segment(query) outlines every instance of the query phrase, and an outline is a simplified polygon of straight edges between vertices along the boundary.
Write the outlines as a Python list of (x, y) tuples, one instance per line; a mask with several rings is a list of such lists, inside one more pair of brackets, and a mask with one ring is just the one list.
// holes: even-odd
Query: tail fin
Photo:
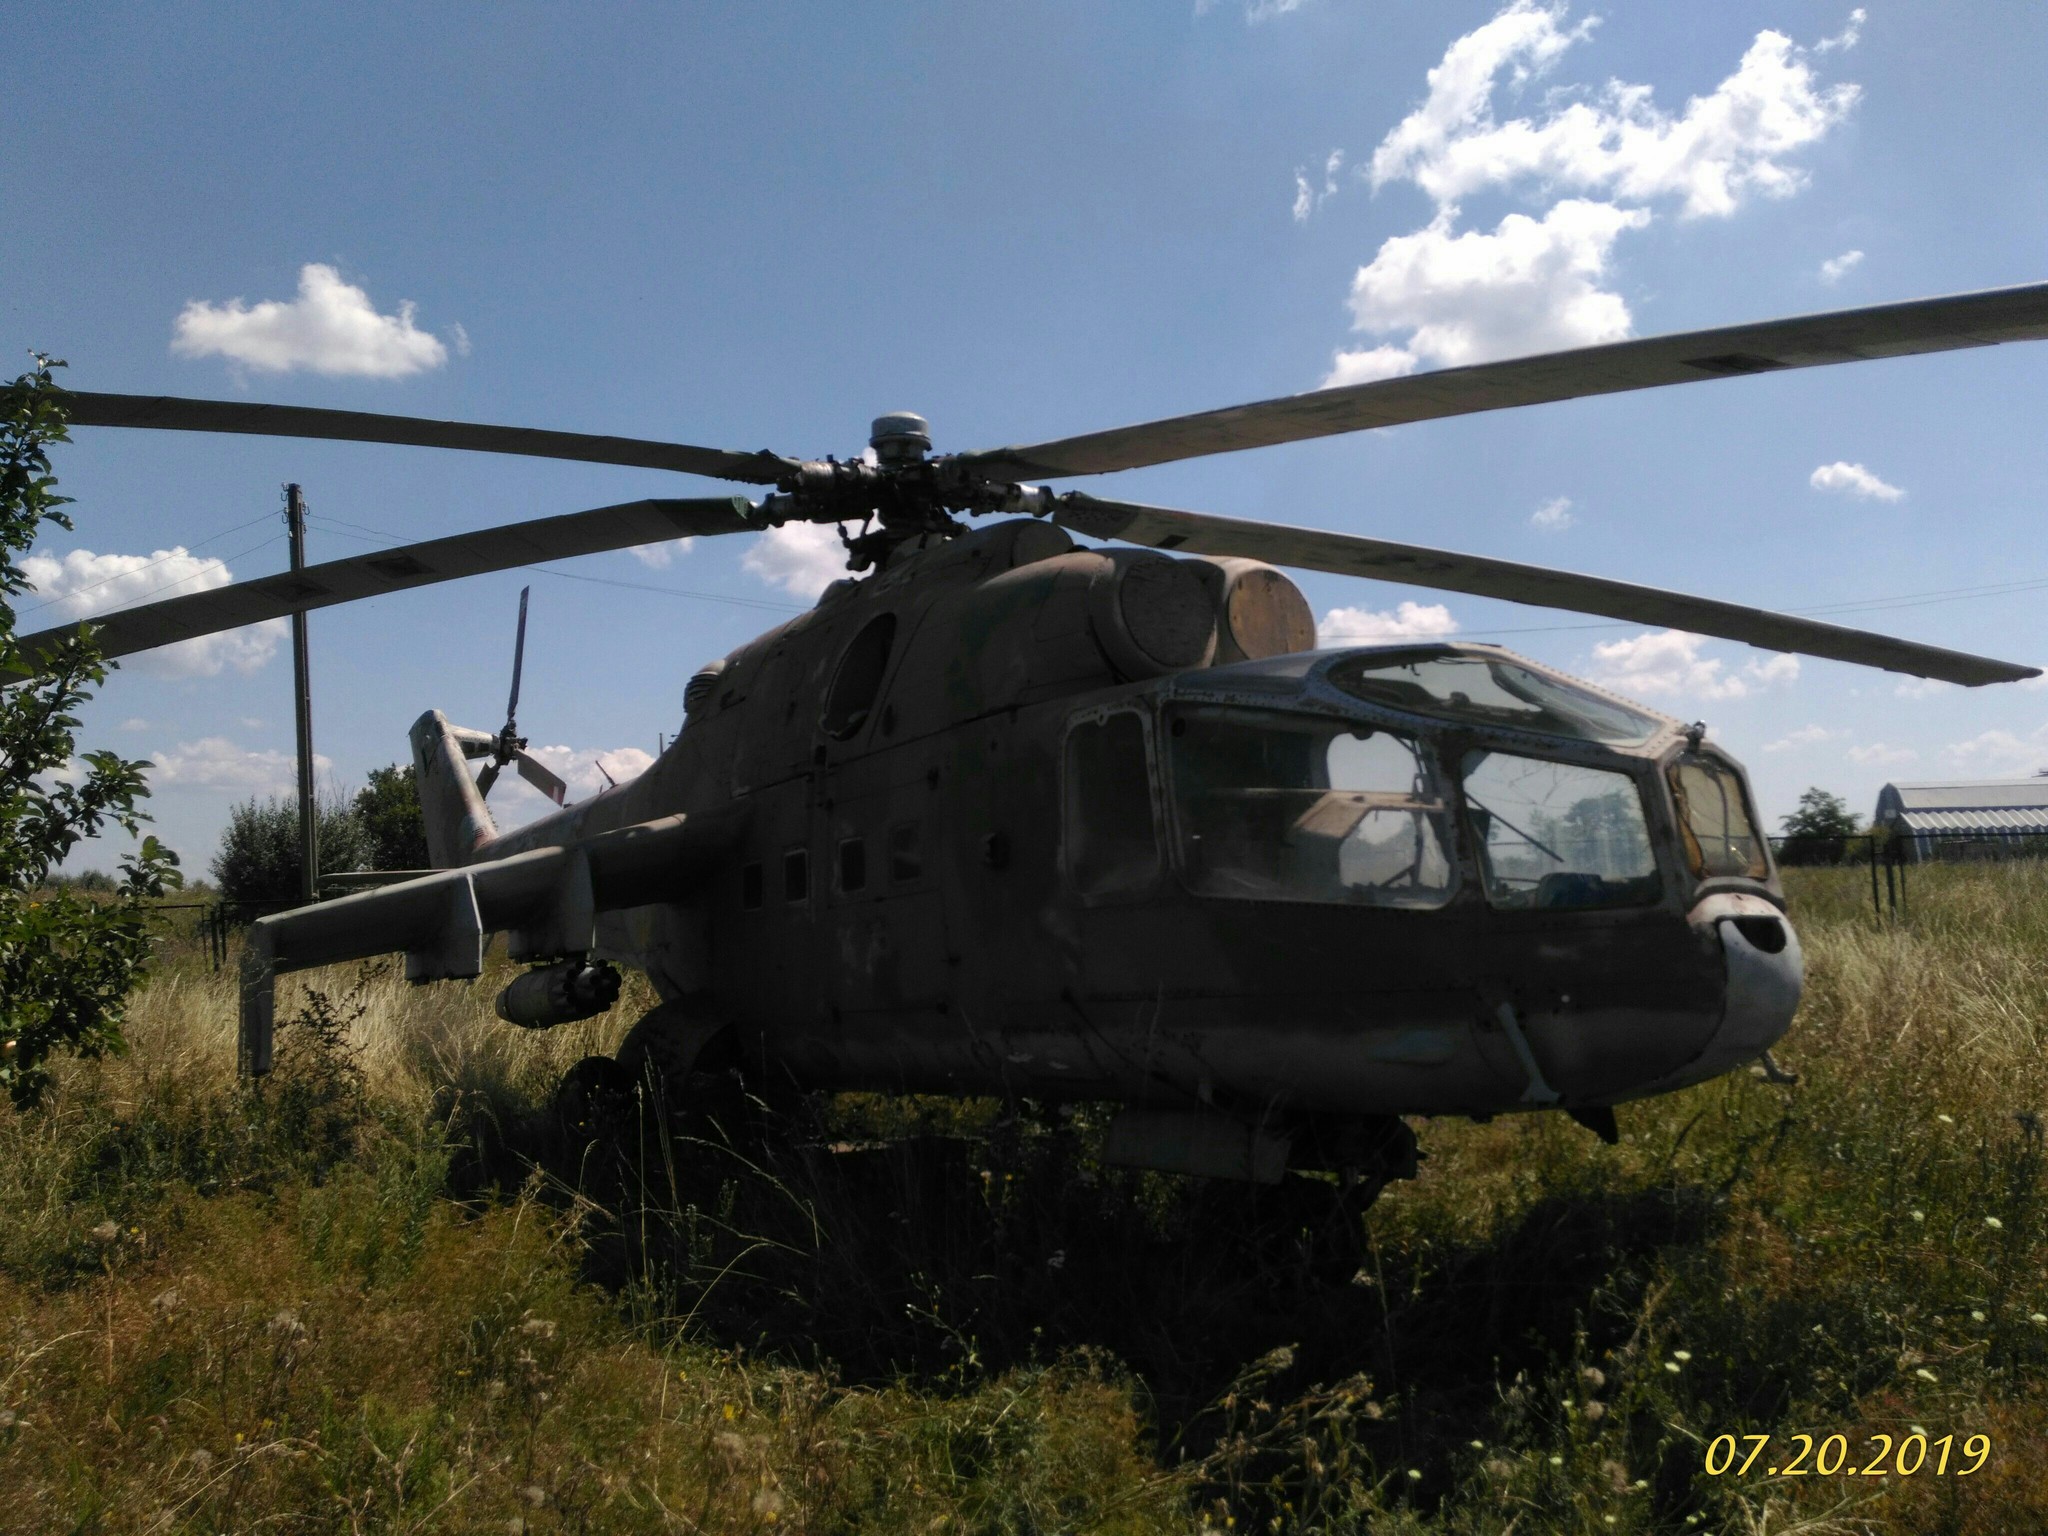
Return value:
[(467, 767), (465, 745), (488, 745), (492, 739), (483, 733), (453, 726), (439, 710), (430, 710), (416, 721), (410, 732), (418, 790), (431, 862), (436, 869), (466, 865), (499, 834)]

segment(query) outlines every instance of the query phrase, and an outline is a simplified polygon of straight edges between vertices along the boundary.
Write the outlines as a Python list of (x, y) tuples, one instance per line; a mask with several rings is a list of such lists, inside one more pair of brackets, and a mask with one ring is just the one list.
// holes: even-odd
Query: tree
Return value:
[(1781, 818), (1785, 838), (1778, 854), (1779, 862), (1786, 865), (1838, 864), (1845, 856), (1848, 839), (1860, 834), (1857, 819), (1843, 799), (1816, 786), (1802, 793), (1797, 811)]
[(353, 811), (360, 825), (369, 868), (380, 870), (423, 870), (431, 867), (414, 767), (394, 765), (370, 771), (366, 786), (355, 797)]
[[(31, 587), (17, 558), (30, 551), (44, 522), (71, 529), (48, 462), (47, 445), (67, 440), (67, 397), (53, 379), (60, 362), (37, 355), (35, 368), (0, 389), (0, 1024), (9, 1042), (0, 1055), (0, 1082), (18, 1108), (36, 1105), (49, 1081), (47, 1061), (58, 1050), (88, 1057), (124, 1049), (121, 1025), (126, 998), (148, 965), (154, 920), (150, 902), (179, 884), (176, 856), (152, 835), (143, 835), (146, 761), (129, 761), (108, 750), (74, 753), (78, 713), (109, 671), (85, 625), (33, 659), (20, 651), (12, 600)], [(118, 884), (110, 900), (47, 885), (54, 868), (84, 839), (116, 826), (140, 842), (120, 863)]]
[[(210, 868), (224, 901), (273, 908), (289, 907), (300, 902), (302, 859), (297, 798), (259, 800), (253, 798), (234, 807)], [(366, 840), (354, 810), (344, 796), (333, 793), (315, 804), (318, 869), (322, 875), (357, 870), (365, 864)]]

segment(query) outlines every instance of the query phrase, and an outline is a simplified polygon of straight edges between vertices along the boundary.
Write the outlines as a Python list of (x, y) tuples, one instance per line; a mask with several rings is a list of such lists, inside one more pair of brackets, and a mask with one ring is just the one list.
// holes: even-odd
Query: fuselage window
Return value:
[(869, 621), (855, 636), (843, 652), (829, 688), (820, 725), (826, 734), (838, 740), (852, 737), (866, 721), (878, 696), (887, 668), (897, 622), (895, 614), (882, 614)]
[(1415, 740), (1393, 731), (1323, 718), (1257, 710), (1188, 707), (1169, 716), (1168, 737), (1183, 875), (1197, 893), (1210, 896), (1432, 908), (1448, 902), (1456, 882), (1449, 804), (1435, 762)]
[(1707, 756), (1686, 755), (1673, 764), (1670, 777), (1688, 860), (1699, 877), (1740, 876), (1761, 880), (1769, 877), (1765, 840), (1757, 835), (1739, 776), (1732, 767)]
[(920, 834), (917, 823), (900, 823), (890, 829), (888, 839), (889, 877), (892, 883), (901, 884), (918, 880), (923, 873)]
[(792, 904), (807, 902), (809, 891), (807, 849), (794, 849), (785, 854), (783, 863), (785, 900)]
[(1657, 902), (1661, 887), (1638, 784), (1629, 774), (1487, 750), (1474, 750), (1464, 756), (1462, 789), (1477, 841), (1488, 901), (1497, 908), (1558, 910), (1637, 906)]
[(838, 850), (839, 888), (844, 893), (855, 893), (864, 889), (867, 882), (867, 868), (864, 839), (857, 837), (841, 840)]
[(742, 866), (740, 885), (742, 910), (758, 910), (764, 905), (764, 866), (758, 862), (751, 862)]
[(1154, 817), (1143, 723), (1137, 714), (1126, 711), (1075, 726), (1068, 735), (1065, 766), (1064, 845), (1067, 873), (1076, 890), (1085, 895), (1127, 894), (1147, 889), (1157, 880), (1161, 861)]

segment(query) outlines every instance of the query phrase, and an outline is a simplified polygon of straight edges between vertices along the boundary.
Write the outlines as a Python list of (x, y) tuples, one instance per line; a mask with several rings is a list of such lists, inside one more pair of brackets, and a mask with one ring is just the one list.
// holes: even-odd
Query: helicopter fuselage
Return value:
[(838, 583), (813, 610), (698, 674), (680, 736), (641, 778), (480, 846), (485, 861), (674, 816), (724, 815), (736, 829), (687, 899), (599, 914), (597, 954), (645, 968), (660, 993), (718, 1017), (748, 1056), (808, 1087), (1089, 1099), (1258, 1117), (1492, 1113), (1540, 1106), (1597, 1107), (1702, 1081), (1757, 1057), (1787, 1029), (1800, 992), (1801, 955), (1738, 768), (1674, 722), (1489, 646), (1441, 644), (1298, 651), (1307, 607), (1277, 573), (1132, 551), (1079, 549), (1055, 529), (1020, 520), (905, 553), (869, 579)]

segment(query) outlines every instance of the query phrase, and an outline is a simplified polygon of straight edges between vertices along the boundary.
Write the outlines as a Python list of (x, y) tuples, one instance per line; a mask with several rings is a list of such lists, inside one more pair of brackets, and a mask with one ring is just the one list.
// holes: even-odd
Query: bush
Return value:
[(352, 809), (360, 825), (369, 868), (380, 870), (422, 870), (431, 868), (414, 767), (393, 765), (371, 771), (367, 785), (356, 795)]
[[(225, 902), (282, 907), (296, 904), (300, 898), (302, 866), (297, 798), (252, 799), (234, 808), (210, 868)], [(368, 843), (352, 805), (339, 794), (330, 794), (316, 808), (319, 871), (322, 875), (357, 870), (367, 863)]]

